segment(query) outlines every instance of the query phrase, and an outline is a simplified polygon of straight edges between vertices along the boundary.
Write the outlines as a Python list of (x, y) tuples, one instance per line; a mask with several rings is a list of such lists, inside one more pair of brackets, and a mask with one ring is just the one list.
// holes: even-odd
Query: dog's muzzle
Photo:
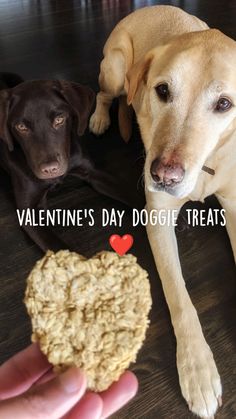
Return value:
[(34, 171), (37, 178), (44, 180), (54, 179), (64, 175), (67, 169), (67, 164), (62, 162), (59, 162), (58, 160), (54, 160), (46, 163), (41, 163), (36, 171)]
[(181, 165), (181, 164), (174, 162), (164, 163), (159, 159), (155, 159), (152, 163), (150, 168), (151, 176), (156, 185), (158, 189), (173, 188), (182, 182), (183, 179), (185, 174), (185, 171)]

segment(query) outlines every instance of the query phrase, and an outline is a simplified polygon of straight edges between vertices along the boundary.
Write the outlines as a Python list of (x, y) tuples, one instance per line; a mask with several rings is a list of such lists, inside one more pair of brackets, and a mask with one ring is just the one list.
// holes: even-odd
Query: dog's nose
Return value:
[(42, 164), (41, 164), (40, 168), (41, 172), (45, 175), (52, 176), (56, 175), (59, 169), (59, 163), (57, 161), (53, 161), (53, 162)]
[(183, 180), (185, 171), (181, 165), (181, 164), (175, 162), (163, 163), (160, 159), (156, 159), (152, 162), (150, 172), (151, 170), (151, 175), (153, 179), (157, 184), (165, 186), (175, 186), (175, 184), (179, 183)]

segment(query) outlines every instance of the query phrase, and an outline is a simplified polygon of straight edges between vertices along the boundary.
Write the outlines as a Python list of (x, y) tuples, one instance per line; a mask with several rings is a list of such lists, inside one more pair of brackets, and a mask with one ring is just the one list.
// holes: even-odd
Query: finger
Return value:
[(71, 368), (61, 375), (46, 383), (35, 387), (22, 395), (9, 400), (5, 400), (0, 403), (0, 418), (9, 419), (16, 417), (19, 419), (32, 419), (45, 418), (56, 419), (60, 418), (70, 411), (75, 404), (81, 399), (86, 389), (86, 379), (84, 373), (75, 368)]
[(118, 382), (112, 384), (109, 389), (99, 394), (103, 401), (103, 409), (101, 419), (105, 419), (118, 410), (134, 397), (137, 392), (138, 388), (138, 382), (136, 377), (131, 371), (126, 371), (121, 377)]
[(64, 419), (79, 419), (77, 418), (86, 419), (100, 419), (101, 417), (102, 412), (103, 408), (103, 402), (101, 398), (98, 394), (92, 393), (88, 393), (84, 395), (84, 396), (78, 404), (66, 415)]
[(57, 374), (52, 370), (54, 369), (51, 369), (48, 371), (42, 376), (34, 383), (35, 386), (46, 383), (47, 382), (56, 377), (59, 374)]
[(11, 358), (2, 365), (0, 367), (0, 400), (16, 396), (27, 390), (28, 388), (51, 368), (51, 366), (44, 355), (41, 352), (37, 344), (33, 344), (28, 347)]

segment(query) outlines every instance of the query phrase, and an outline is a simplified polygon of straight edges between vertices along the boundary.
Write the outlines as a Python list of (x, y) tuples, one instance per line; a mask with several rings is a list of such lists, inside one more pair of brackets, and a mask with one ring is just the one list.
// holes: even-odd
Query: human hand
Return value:
[(114, 383), (108, 390), (98, 394), (91, 392), (86, 392), (86, 378), (83, 372), (75, 368), (71, 368), (61, 375), (57, 376), (52, 372), (52, 367), (48, 362), (45, 356), (41, 353), (37, 344), (33, 344), (17, 354), (0, 366), (0, 417), (6, 419), (11, 419), (15, 417), (18, 419), (78, 419), (78, 417), (84, 419), (105, 419), (115, 412), (128, 402), (137, 393), (138, 383), (134, 374), (128, 371), (123, 374), (118, 382)]

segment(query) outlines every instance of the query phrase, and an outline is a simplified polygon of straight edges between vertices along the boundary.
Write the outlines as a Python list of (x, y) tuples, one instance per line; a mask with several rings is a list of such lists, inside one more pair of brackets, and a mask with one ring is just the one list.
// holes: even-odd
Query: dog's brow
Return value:
[(222, 81), (217, 80), (213, 80), (209, 83), (208, 87), (210, 90), (219, 92), (219, 93), (223, 91), (227, 88), (225, 83)]

